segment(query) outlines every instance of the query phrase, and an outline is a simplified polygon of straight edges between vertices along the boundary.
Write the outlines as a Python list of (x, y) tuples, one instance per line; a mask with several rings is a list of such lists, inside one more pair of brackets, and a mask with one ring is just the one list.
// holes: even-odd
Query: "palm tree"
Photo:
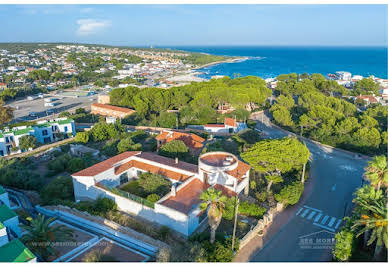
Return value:
[(365, 168), (366, 172), (365, 171), (365, 176), (377, 190), (380, 190), (381, 186), (383, 186), (387, 187), (388, 185), (388, 173), (387, 160), (386, 156), (382, 155), (383, 156), (378, 156), (374, 157), (372, 161), (369, 162), (367, 167)]
[(52, 218), (46, 219), (46, 216), (39, 215), (34, 219), (30, 219), (30, 225), (21, 225), (27, 232), (21, 239), (31, 250), (33, 252), (39, 255), (43, 259), (47, 260), (50, 255), (54, 255), (55, 252), (51, 244), (54, 242), (72, 241), (73, 230), (67, 228), (63, 225), (55, 226), (49, 226), (56, 218)]
[(218, 191), (213, 188), (210, 188), (206, 191), (202, 192), (199, 198), (203, 201), (200, 205), (201, 210), (205, 210), (208, 209), (207, 214), (208, 218), (208, 222), (211, 230), (210, 243), (214, 244), (215, 240), (215, 233), (221, 221), (226, 201), (227, 201), (227, 196), (221, 195), (221, 191)]
[(371, 233), (367, 243), (368, 246), (376, 242), (374, 257), (376, 260), (382, 249), (383, 245), (388, 249), (388, 222), (387, 209), (383, 201), (375, 201), (373, 205), (366, 201), (367, 200), (360, 199), (358, 203), (362, 208), (364, 210), (368, 210), (368, 212), (361, 214), (360, 218), (355, 221), (352, 227), (352, 230), (358, 230), (357, 237), (366, 232), (371, 230)]

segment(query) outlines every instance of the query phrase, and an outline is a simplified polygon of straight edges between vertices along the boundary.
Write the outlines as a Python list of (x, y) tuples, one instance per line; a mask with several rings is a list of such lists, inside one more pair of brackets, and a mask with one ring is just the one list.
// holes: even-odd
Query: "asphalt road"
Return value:
[[(311, 153), (311, 168), (310, 173), (314, 179), (312, 192), (305, 202), (303, 207), (299, 208), (295, 208), (295, 212), (287, 223), (265, 244), (263, 248), (253, 255), (251, 261), (256, 262), (300, 262), (331, 261), (331, 256), (332, 240), (336, 231), (338, 231), (343, 223), (342, 218), (349, 214), (353, 195), (356, 188), (361, 186), (362, 180), (363, 169), (366, 165), (367, 161), (363, 159), (357, 159), (353, 156), (345, 152), (335, 150), (331, 151), (316, 144), (307, 142), (307, 145)], [(267, 133), (269, 138), (277, 138), (287, 136), (284, 132), (271, 126), (268, 121), (265, 126), (259, 121), (257, 127)]]

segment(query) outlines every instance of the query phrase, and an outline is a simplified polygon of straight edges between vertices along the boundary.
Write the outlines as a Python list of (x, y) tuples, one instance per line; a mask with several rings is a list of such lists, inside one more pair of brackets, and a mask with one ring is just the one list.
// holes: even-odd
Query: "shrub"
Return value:
[(104, 146), (103, 145), (102, 152), (107, 156), (114, 156), (118, 154), (118, 150), (117, 147), (118, 141), (116, 140), (108, 140)]
[(239, 213), (249, 216), (256, 216), (259, 220), (266, 211), (266, 208), (262, 207), (252, 203), (250, 203), (246, 201), (242, 201), (239, 205)]
[(179, 140), (173, 140), (161, 146), (158, 153), (163, 156), (174, 158), (185, 159), (189, 152), (189, 150), (188, 148), (183, 141)]
[(261, 191), (263, 192), (256, 192), (255, 195), (257, 200), (261, 202), (265, 202), (267, 199), (267, 192), (265, 191)]
[(142, 146), (140, 143), (135, 144), (131, 137), (128, 137), (121, 140), (120, 141), (117, 146), (118, 152), (121, 153), (127, 151), (137, 151), (141, 150)]
[(43, 188), (40, 193), (40, 196), (44, 204), (48, 205), (54, 203), (55, 201), (62, 200), (67, 200), (74, 201), (74, 195), (72, 178), (70, 177), (59, 176), (53, 180), (45, 186)]
[(162, 226), (161, 228), (160, 226), (159, 233), (158, 235), (161, 240), (165, 240), (169, 234), (170, 233), (170, 229), (166, 226)]
[(156, 194), (152, 194), (148, 195), (146, 199), (149, 201), (154, 202), (154, 203), (158, 201), (160, 198), (160, 196)]
[(254, 190), (256, 189), (256, 185), (257, 185), (255, 180), (251, 180), (250, 183), (250, 187), (253, 191)]
[(338, 232), (335, 236), (335, 245), (333, 251), (333, 258), (339, 261), (348, 261), (352, 254), (353, 242), (354, 238), (354, 234), (346, 229), (345, 230)]
[(87, 132), (77, 132), (75, 137), (75, 141), (78, 142), (83, 143), (87, 143), (89, 140), (89, 133)]
[(55, 173), (59, 173), (65, 171), (68, 165), (68, 163), (71, 159), (71, 156), (67, 154), (62, 154), (64, 155), (61, 155), (56, 158), (48, 163), (48, 169), (53, 171)]
[(27, 136), (22, 136), (19, 140), (19, 146), (21, 150), (28, 150), (30, 148), (35, 148), (36, 144), (36, 138), (33, 136), (25, 135)]
[(213, 253), (209, 254), (209, 261), (212, 262), (231, 262), (233, 258), (234, 255), (232, 250), (231, 248), (226, 246), (219, 242), (216, 242), (215, 245)]
[(171, 183), (170, 181), (166, 179), (162, 176), (158, 174), (144, 173), (139, 176), (139, 184), (143, 189), (146, 193), (152, 194), (154, 193), (160, 195), (158, 196), (163, 196), (169, 192), (170, 191)]
[(79, 158), (72, 158), (68, 163), (67, 169), (65, 170), (70, 173), (74, 173), (86, 168), (87, 167), (86, 163), (83, 159)]
[(135, 180), (132, 180), (120, 188), (122, 190), (132, 194), (139, 195), (142, 190), (142, 189), (139, 184), (139, 181)]
[(280, 193), (279, 194), (275, 194), (275, 198), (278, 202), (282, 202), (286, 205), (293, 205), (297, 203), (302, 195), (304, 189), (304, 185), (300, 182), (296, 181), (288, 185), (281, 189)]
[(97, 199), (94, 204), (94, 210), (99, 213), (105, 213), (109, 211), (116, 211), (117, 209), (117, 205), (113, 200), (106, 198), (101, 198), (101, 197)]

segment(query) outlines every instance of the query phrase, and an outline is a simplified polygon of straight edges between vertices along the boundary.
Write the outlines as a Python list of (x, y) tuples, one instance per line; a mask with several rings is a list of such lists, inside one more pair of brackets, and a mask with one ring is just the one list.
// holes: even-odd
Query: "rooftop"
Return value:
[(110, 109), (110, 110), (122, 112), (127, 113), (131, 113), (135, 112), (135, 110), (127, 108), (115, 106), (106, 104), (94, 103), (90, 106), (92, 106), (100, 108)]
[(200, 157), (200, 160), (204, 163), (211, 166), (218, 167), (230, 166), (238, 161), (236, 157), (233, 155), (228, 153), (220, 152), (210, 152), (212, 153), (205, 154)]
[[(189, 214), (193, 208), (201, 202), (199, 198), (202, 192), (206, 190), (211, 186), (207, 185), (197, 178), (195, 178), (187, 184), (181, 189), (177, 191), (175, 196), (171, 196), (160, 204), (186, 214)], [(225, 195), (229, 197), (235, 196), (237, 194), (221, 185), (217, 184), (213, 187), (217, 190), (220, 190)]]
[(29, 249), (24, 246), (22, 242), (18, 239), (13, 239), (13, 240), (6, 244), (0, 247), (0, 262), (27, 262), (35, 258), (35, 256)]
[(174, 131), (164, 131), (155, 138), (159, 140), (167, 142), (167, 143), (173, 140), (180, 140), (184, 142), (189, 148), (195, 149), (199, 149), (203, 147), (203, 143), (205, 140), (197, 135), (190, 133), (186, 133)]
[(139, 153), (141, 153), (138, 151), (127, 151), (101, 162), (73, 174), (71, 175), (76, 176), (94, 176), (107, 170), (111, 168), (117, 163), (121, 161)]
[(2, 223), (16, 216), (17, 216), (15, 212), (8, 207), (8, 206), (4, 204), (0, 206), (0, 222), (2, 222)]

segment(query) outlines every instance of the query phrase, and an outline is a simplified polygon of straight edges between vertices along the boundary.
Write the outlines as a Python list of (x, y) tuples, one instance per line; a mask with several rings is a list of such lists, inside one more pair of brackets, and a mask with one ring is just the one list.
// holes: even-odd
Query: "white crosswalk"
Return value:
[(316, 209), (305, 205), (299, 209), (296, 213), (296, 217), (297, 216), (301, 218), (313, 222), (313, 225), (317, 226), (324, 229), (334, 232), (337, 230), (342, 222), (342, 219), (324, 214), (322, 210)]

